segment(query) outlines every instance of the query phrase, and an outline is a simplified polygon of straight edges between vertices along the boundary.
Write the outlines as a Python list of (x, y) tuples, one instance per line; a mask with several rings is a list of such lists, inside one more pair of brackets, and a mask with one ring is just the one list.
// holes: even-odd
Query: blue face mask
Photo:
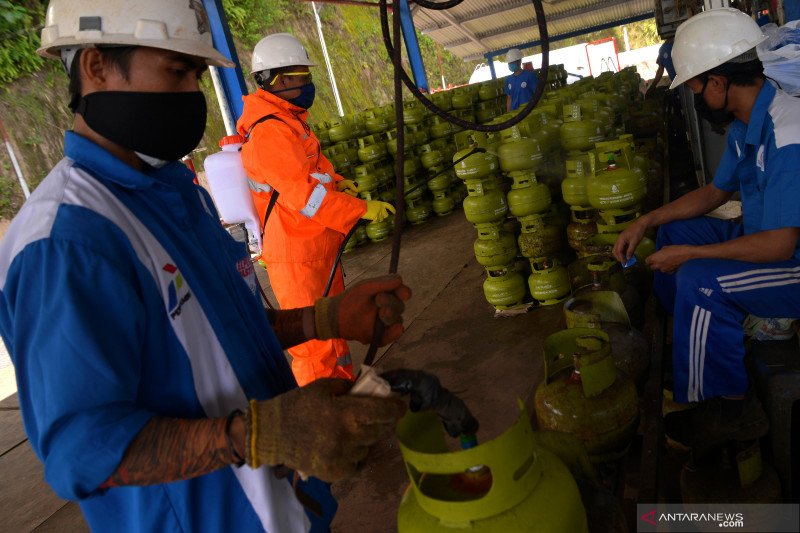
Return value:
[(521, 68), (519, 60), (508, 64), (509, 69), (513, 74)]
[(315, 97), (315, 86), (313, 82), (302, 86), (289, 89), (285, 89), (273, 92), (274, 95), (282, 92), (293, 91), (300, 88), (301, 94), (294, 98), (290, 99), (286, 99), (286, 101), (298, 107), (306, 109), (310, 108), (313, 104)]

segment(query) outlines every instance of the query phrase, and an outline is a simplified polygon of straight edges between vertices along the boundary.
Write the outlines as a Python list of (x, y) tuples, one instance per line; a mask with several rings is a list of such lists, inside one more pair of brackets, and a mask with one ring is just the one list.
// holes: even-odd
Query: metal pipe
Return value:
[(209, 70), (217, 98), (219, 107), (221, 112), (227, 135), (234, 135), (236, 132), (232, 114), (223, 88), (219, 73), (218, 68), (214, 66), (209, 66)]
[(344, 113), (334, 73), (333, 72), (327, 49), (320, 18), (314, 0), (311, 3), (316, 22), (317, 28), (322, 49), (331, 83), (335, 99), (340, 117), (344, 117)]
[(9, 137), (3, 125), (2, 121), (0, 121), (0, 134), (2, 134), (3, 140), (12, 162), (16, 174), (26, 200), (30, 197), (30, 190), (17, 159)]

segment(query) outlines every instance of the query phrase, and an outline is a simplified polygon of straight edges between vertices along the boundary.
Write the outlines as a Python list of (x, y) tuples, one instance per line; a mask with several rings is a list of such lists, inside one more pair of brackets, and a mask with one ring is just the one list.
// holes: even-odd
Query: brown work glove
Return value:
[(245, 455), (246, 463), (254, 468), (264, 465), (282, 465), (329, 482), (343, 479), (355, 473), (359, 462), (365, 458), (370, 447), (388, 434), (406, 409), (401, 400), (346, 395), (352, 384), (346, 380), (325, 378), (265, 401), (252, 400), (246, 416)]
[(315, 323), (317, 338), (321, 340), (336, 338), (342, 338), (368, 344), (372, 341), (375, 320), (378, 315), (386, 326), (381, 341), (381, 345), (389, 344), (398, 338), (403, 333), (402, 316), (405, 301), (411, 297), (411, 289), (403, 284), (401, 277), (397, 273), (361, 281), (336, 296), (317, 300), (315, 304)]

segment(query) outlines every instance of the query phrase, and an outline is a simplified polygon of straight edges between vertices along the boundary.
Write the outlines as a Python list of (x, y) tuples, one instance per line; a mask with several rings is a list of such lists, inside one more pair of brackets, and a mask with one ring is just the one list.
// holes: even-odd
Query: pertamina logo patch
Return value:
[(173, 320), (181, 314), (182, 307), (192, 296), (181, 275), (176, 266), (170, 263), (166, 263), (161, 269), (173, 276), (168, 287), (168, 303), (167, 305), (170, 316)]

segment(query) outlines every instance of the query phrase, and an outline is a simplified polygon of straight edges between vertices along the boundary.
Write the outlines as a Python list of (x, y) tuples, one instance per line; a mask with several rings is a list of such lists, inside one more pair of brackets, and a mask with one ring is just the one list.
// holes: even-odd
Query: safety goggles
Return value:
[(276, 74), (270, 83), (270, 87), (275, 84), (279, 76), (293, 76), (304, 77), (306, 78), (301, 80), (303, 85), (311, 83), (312, 79), (312, 75), (311, 72), (287, 72)]

